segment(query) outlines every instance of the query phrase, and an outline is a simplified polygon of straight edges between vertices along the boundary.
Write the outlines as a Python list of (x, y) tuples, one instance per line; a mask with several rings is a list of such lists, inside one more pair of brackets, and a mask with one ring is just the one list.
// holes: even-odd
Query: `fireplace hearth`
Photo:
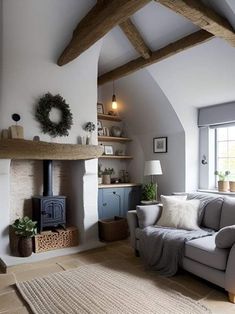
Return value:
[(66, 220), (66, 196), (53, 196), (53, 160), (43, 160), (43, 196), (36, 196), (32, 198), (33, 220), (38, 221), (38, 233), (46, 229), (62, 227), (65, 228)]

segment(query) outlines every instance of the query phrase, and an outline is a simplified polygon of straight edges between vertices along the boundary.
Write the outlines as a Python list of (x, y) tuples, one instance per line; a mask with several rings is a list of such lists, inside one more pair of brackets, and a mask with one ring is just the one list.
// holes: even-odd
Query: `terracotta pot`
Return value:
[(108, 174), (102, 176), (103, 180), (102, 179), (103, 183), (104, 184), (111, 184), (111, 176)]
[(230, 192), (235, 192), (235, 181), (229, 181), (229, 184)]
[(229, 189), (229, 182), (227, 181), (218, 181), (218, 191), (223, 192), (227, 192)]
[(20, 237), (19, 240), (18, 245), (19, 255), (22, 257), (28, 257), (32, 255), (33, 249), (33, 245), (32, 238), (28, 237)]

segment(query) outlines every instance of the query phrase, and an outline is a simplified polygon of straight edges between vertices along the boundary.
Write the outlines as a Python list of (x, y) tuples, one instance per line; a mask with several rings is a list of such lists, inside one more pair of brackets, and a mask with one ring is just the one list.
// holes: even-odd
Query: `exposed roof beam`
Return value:
[(235, 33), (232, 27), (228, 21), (224, 18), (219, 15), (214, 11), (208, 7), (203, 4), (200, 0), (154, 0), (182, 15), (203, 29), (218, 37), (222, 38), (229, 42), (233, 46), (235, 46)]
[(151, 51), (146, 44), (143, 39), (139, 32), (135, 26), (130, 19), (127, 19), (127, 20), (123, 22), (119, 25), (122, 30), (125, 34), (133, 46), (136, 50), (136, 51), (140, 53), (144, 59), (149, 59), (151, 55)]
[(84, 18), (78, 25), (73, 34), (73, 36), (70, 42), (63, 52), (58, 61), (57, 64), (61, 66), (73, 60), (90, 47), (112, 29), (112, 28), (126, 20), (126, 19), (149, 2), (149, 0), (111, 0), (107, 1), (99, 1), (93, 8)]
[(107, 82), (115, 80), (125, 76), (150, 65), (163, 60), (171, 56), (184, 50), (188, 49), (204, 42), (212, 38), (213, 36), (212, 34), (204, 30), (200, 30), (166, 46), (152, 53), (151, 57), (149, 59), (145, 59), (141, 57), (131, 61), (126, 64), (115, 69), (102, 75), (98, 79), (98, 84), (101, 85)]

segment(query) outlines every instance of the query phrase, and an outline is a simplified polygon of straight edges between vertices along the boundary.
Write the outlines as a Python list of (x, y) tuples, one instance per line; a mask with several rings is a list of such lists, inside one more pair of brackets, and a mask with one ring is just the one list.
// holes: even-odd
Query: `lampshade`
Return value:
[(162, 175), (162, 171), (160, 161), (158, 160), (149, 160), (151, 161), (146, 161), (145, 163), (144, 174), (145, 176), (152, 175)]

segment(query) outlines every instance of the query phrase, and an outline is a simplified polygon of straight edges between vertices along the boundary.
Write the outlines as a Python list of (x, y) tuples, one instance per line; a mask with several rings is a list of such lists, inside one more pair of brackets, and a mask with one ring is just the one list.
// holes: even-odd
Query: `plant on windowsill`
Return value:
[(106, 169), (102, 172), (103, 184), (111, 184), (111, 175), (115, 173), (113, 168), (104, 168)]
[(223, 192), (227, 192), (229, 189), (229, 183), (227, 179), (227, 178), (230, 173), (230, 171), (224, 171), (226, 172), (218, 171), (216, 170), (214, 174), (219, 177), (218, 184), (218, 191)]
[(156, 185), (153, 183), (147, 183), (149, 184), (145, 184), (142, 189), (142, 202), (145, 203), (151, 203), (155, 201), (156, 203)]
[(33, 249), (32, 237), (34, 237), (37, 233), (37, 231), (36, 226), (37, 222), (31, 220), (29, 217), (25, 216), (25, 217), (18, 219), (16, 219), (12, 226), (15, 232), (15, 233), (19, 238), (18, 247), (19, 255), (22, 257), (26, 257), (31, 256)]

